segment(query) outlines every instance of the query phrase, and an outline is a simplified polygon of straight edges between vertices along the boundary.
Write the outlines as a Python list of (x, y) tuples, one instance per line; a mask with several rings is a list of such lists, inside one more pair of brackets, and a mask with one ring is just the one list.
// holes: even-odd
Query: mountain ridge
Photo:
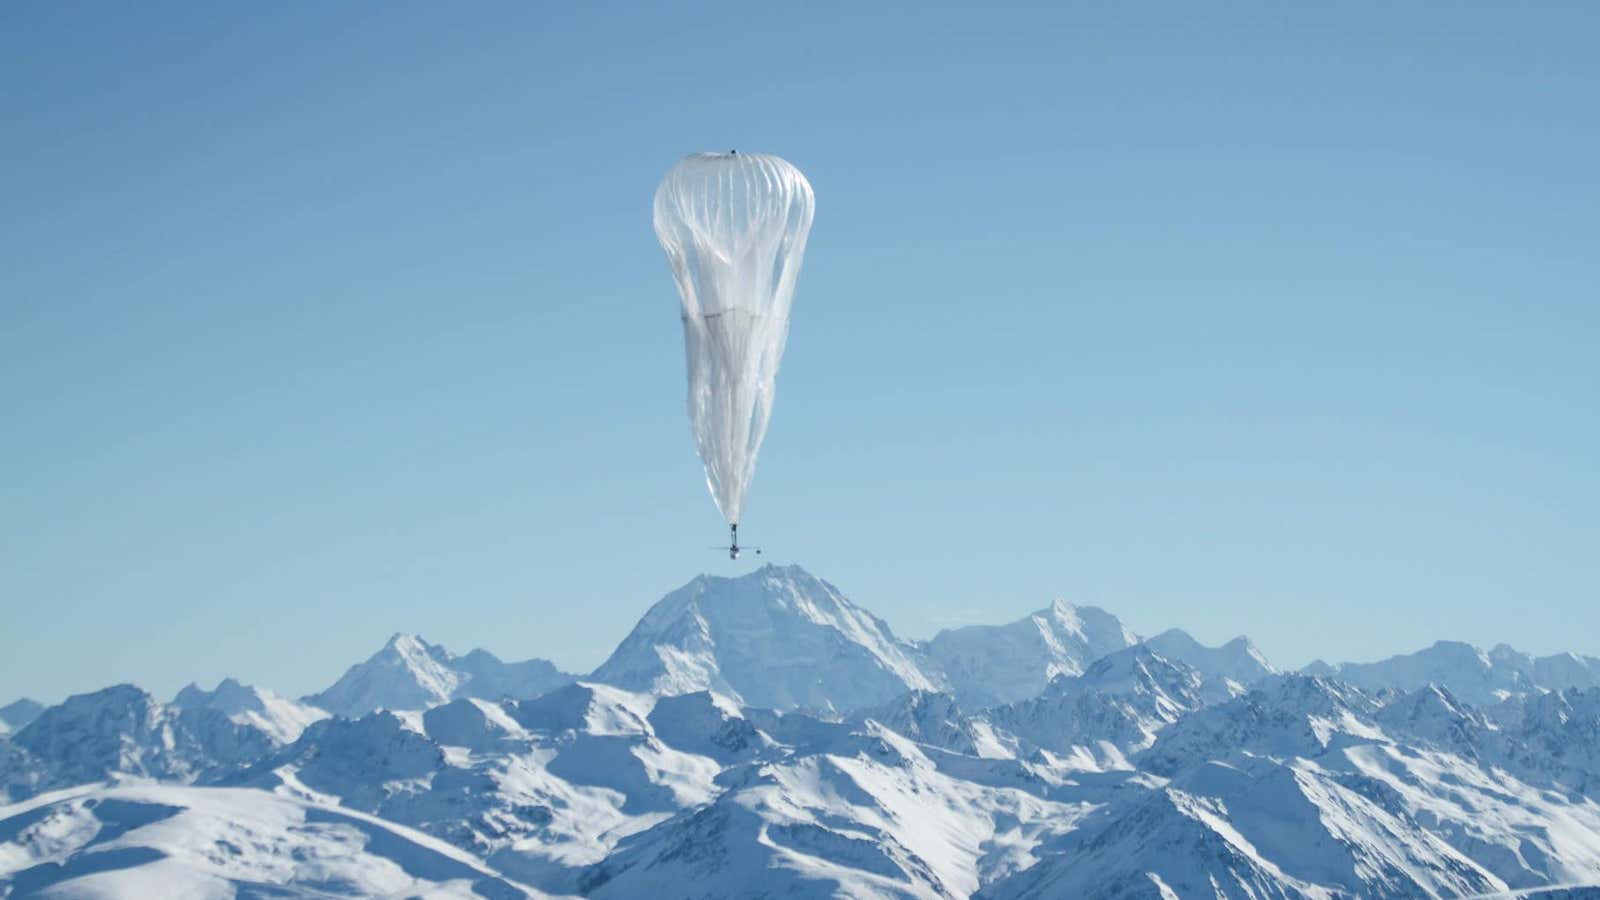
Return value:
[[(1448, 897), (1600, 881), (1600, 686), (1587, 686), (1588, 657), (1539, 657), (1448, 642), (1352, 671), (1366, 686), (1327, 673), (1278, 671), (1245, 637), (1212, 648), (1175, 629), (1142, 640), (1107, 611), (1060, 602), (1009, 624), (957, 630), (938, 648), (896, 637), (886, 623), (799, 567), (767, 567), (737, 579), (698, 578), (662, 598), (618, 646), (615, 665), (576, 678), (540, 660), (508, 664), (481, 650), (459, 655), (402, 632), (318, 695), (340, 714), (226, 678), (210, 691), (190, 684), (165, 704), (131, 684), (73, 696), (0, 738), (0, 895), (48, 892), (115, 897), (258, 890), (277, 896), (321, 896), (342, 891), (484, 897), (736, 897), (758, 890), (795, 897), (1046, 898), (1069, 896)], [(982, 701), (1036, 685), (1037, 692), (1004, 703)]]
[(534, 696), (576, 679), (545, 660), (535, 658), (515, 663), (505, 663), (484, 649), (475, 649), (460, 657), (441, 646), (429, 643), (412, 633), (395, 633), (382, 648), (363, 662), (352, 666), (336, 681), (324, 690), (300, 699), (304, 704), (351, 718), (381, 709), (400, 710), (421, 710), (463, 697), (491, 698)]

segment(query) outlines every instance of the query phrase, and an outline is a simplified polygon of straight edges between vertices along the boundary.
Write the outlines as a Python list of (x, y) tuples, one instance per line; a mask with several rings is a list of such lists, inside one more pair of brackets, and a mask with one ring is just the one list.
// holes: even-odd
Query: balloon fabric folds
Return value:
[(688, 373), (688, 410), (695, 439), (713, 498), (728, 524), (738, 523), (772, 411), (776, 375), (786, 344), (792, 298), (814, 212), (813, 189), (798, 169), (777, 156), (731, 152), (694, 154), (680, 161), (661, 182), (654, 199), (654, 228), (667, 256), (680, 292)]

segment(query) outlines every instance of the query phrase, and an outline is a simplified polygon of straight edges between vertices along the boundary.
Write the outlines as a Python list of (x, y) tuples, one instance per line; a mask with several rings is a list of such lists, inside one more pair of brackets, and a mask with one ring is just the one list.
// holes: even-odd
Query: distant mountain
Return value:
[(454, 668), (465, 676), (465, 683), (456, 696), (495, 700), (518, 700), (529, 699), (574, 682), (577, 676), (560, 671), (553, 663), (545, 659), (533, 658), (517, 662), (503, 662), (493, 654), (480, 648), (454, 659)]
[(284, 698), (269, 690), (244, 685), (232, 678), (225, 678), (213, 691), (206, 691), (192, 683), (180, 691), (170, 705), (181, 710), (211, 709), (222, 713), (232, 721), (257, 728), (279, 743), (292, 743), (310, 723), (329, 717), (327, 712), (297, 701)]
[(1157, 655), (1141, 643), (1096, 660), (1080, 677), (1058, 677), (1037, 697), (990, 709), (985, 717), (998, 731), (1018, 737), (1024, 747), (1048, 750), (1070, 767), (1092, 770), (1133, 768), (1126, 756), (1148, 747), (1162, 729), (1206, 705), (1209, 698), (1230, 697), (1225, 684), (1208, 690), (1204, 677), (1192, 668)]
[(1342, 784), (1340, 777), (1313, 765), (1249, 758), (1238, 762), (1205, 761), (1146, 794), (1132, 794), (1097, 811), (1041, 863), (982, 892), (983, 900), (1039, 900), (1082, 897), (1175, 898), (1199, 897), (1328, 900), (1335, 898), (1462, 897), (1506, 890), (1506, 882), (1421, 825), (1407, 810), (1369, 801), (1358, 786)]
[(1079, 675), (1098, 658), (1137, 643), (1139, 639), (1113, 615), (1095, 607), (1079, 607), (1059, 600), (1050, 607), (1003, 626), (978, 625), (943, 631), (927, 642), (924, 650), (933, 667), (942, 674), (959, 701), (971, 708), (1018, 701), (1037, 695), (1054, 677)]
[(16, 731), (29, 723), (41, 712), (45, 709), (43, 705), (29, 699), (23, 698), (0, 708), (0, 736)]
[(1410, 691), (1431, 684), (1440, 684), (1468, 703), (1485, 706), (1512, 696), (1560, 689), (1600, 687), (1600, 658), (1567, 653), (1535, 658), (1501, 643), (1488, 651), (1458, 641), (1440, 641), (1425, 649), (1371, 663), (1344, 663), (1332, 665), (1317, 660), (1302, 670), (1307, 674), (1335, 678), (1369, 690), (1388, 688)]
[(1146, 640), (1145, 645), (1164, 658), (1187, 665), (1209, 679), (1227, 679), (1242, 687), (1248, 687), (1277, 672), (1247, 637), (1240, 636), (1218, 647), (1205, 647), (1186, 632), (1179, 629), (1171, 629)]
[(635, 691), (672, 694), (714, 691), (749, 705), (781, 709), (810, 708), (846, 711), (884, 703), (910, 690), (939, 690), (943, 677), (925, 666), (914, 647), (896, 638), (886, 623), (851, 603), (834, 587), (797, 567), (768, 566), (740, 578), (699, 577), (655, 604), (591, 678)]
[(530, 698), (575, 680), (545, 660), (533, 659), (517, 663), (505, 663), (481, 648), (459, 658), (441, 646), (431, 644), (412, 634), (395, 634), (382, 649), (364, 662), (352, 667), (334, 684), (322, 692), (303, 698), (303, 702), (342, 716), (354, 718), (376, 710), (424, 710), (465, 696), (492, 700)]
[(15, 801), (47, 790), (101, 780), (116, 774), (128, 774), (184, 783), (258, 758), (275, 746), (273, 738), (259, 728), (235, 722), (217, 709), (169, 709), (133, 685), (120, 685), (89, 694), (73, 696), (58, 706), (48, 708), (6, 741), (12, 752), (0, 757), (0, 787)]
[[(1385, 898), (1552, 895), (1556, 885), (1600, 885), (1600, 686), (1587, 686), (1589, 657), (1544, 657), (1447, 644), (1381, 664), (1317, 674), (1276, 672), (1245, 638), (1209, 648), (1174, 630), (1141, 643), (1108, 613), (1059, 604), (1012, 625), (948, 632), (923, 645), (900, 640), (880, 621), (801, 569), (768, 567), (742, 578), (699, 578), (657, 603), (593, 678), (575, 682), (542, 662), (507, 664), (479, 651), (462, 657), (403, 634), (318, 697), (339, 708), (329, 712), (227, 679), (210, 691), (191, 685), (166, 705), (130, 684), (72, 697), (0, 738), (0, 897), (346, 896), (678, 898), (823, 897), (1019, 900), (1041, 898)], [(961, 698), (1019, 693), (1039, 679), (1037, 694), (976, 707)]]

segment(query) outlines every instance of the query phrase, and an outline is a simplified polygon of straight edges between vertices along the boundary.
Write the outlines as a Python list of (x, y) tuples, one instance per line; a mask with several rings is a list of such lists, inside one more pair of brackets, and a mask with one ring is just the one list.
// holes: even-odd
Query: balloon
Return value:
[(814, 197), (810, 184), (796, 167), (776, 156), (732, 152), (694, 154), (683, 159), (665, 176), (654, 197), (654, 227), (669, 262), (681, 296), (688, 375), (688, 409), (697, 448), (705, 468), (708, 487), (727, 523), (737, 526), (772, 411), (776, 375), (786, 344), (792, 298), (814, 212)]

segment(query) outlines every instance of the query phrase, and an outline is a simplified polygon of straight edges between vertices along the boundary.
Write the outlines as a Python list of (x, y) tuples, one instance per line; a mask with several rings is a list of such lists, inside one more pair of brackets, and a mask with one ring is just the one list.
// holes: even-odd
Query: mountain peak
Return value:
[(1098, 658), (1138, 643), (1138, 638), (1114, 615), (1097, 607), (1076, 605), (1059, 598), (1049, 606), (1003, 626), (975, 625), (938, 632), (924, 647), (928, 656), (942, 671), (959, 701), (969, 709), (1016, 702), (1038, 695), (1056, 676), (1077, 676)]
[(145, 759), (147, 747), (161, 748), (170, 742), (162, 739), (162, 707), (150, 694), (131, 684), (118, 684), (90, 693), (70, 696), (61, 704), (44, 710), (9, 740), (40, 758), (49, 760), (87, 780), (102, 777), (105, 772), (118, 771), (152, 773), (159, 770)]
[(1148, 644), (1137, 644), (1095, 660), (1084, 673), (1076, 678), (1060, 678), (1051, 684), (1058, 693), (1068, 688), (1075, 690), (1089, 689), (1109, 693), (1131, 693), (1143, 690), (1162, 689), (1173, 693), (1176, 689), (1194, 693), (1197, 699), (1202, 675), (1188, 665), (1153, 652)]
[(239, 706), (262, 704), (264, 692), (244, 684), (231, 677), (224, 677), (211, 693), (218, 703)]
[(220, 681), (215, 689), (207, 691), (196, 682), (190, 682), (173, 697), (172, 705), (182, 708), (194, 706), (222, 707), (227, 706), (236, 708), (250, 705), (258, 701), (259, 697), (256, 688), (245, 685), (231, 677), (226, 677)]
[(1489, 662), (1488, 655), (1481, 649), (1476, 646), (1466, 642), (1454, 640), (1437, 640), (1428, 649), (1432, 652), (1459, 658), (1475, 660), (1485, 665)]
[(1076, 604), (1058, 597), (1047, 609), (1038, 611), (1033, 615), (1050, 617), (1060, 627), (1087, 640), (1091, 634), (1107, 634), (1120, 632), (1128, 638), (1128, 644), (1136, 643), (1138, 638), (1125, 628), (1118, 617), (1098, 606)]
[(204, 696), (208, 694), (196, 681), (190, 681), (182, 688), (177, 693), (174, 697), (172, 703), (175, 705), (183, 705), (187, 698)]
[(41, 704), (28, 698), (22, 698), (0, 708), (0, 735), (16, 731), (25, 726), (44, 711), (45, 707)]
[(921, 667), (915, 648), (896, 638), (886, 623), (850, 602), (837, 588), (795, 565), (768, 565), (739, 577), (699, 575), (655, 604), (591, 678), (631, 690), (673, 695), (710, 690), (758, 707), (851, 709), (883, 703), (911, 689), (937, 690), (940, 681)]
[(313, 706), (283, 697), (271, 691), (244, 684), (231, 677), (225, 677), (212, 691), (206, 691), (192, 682), (174, 697), (171, 706), (181, 710), (211, 710), (221, 714), (234, 723), (253, 727), (280, 744), (292, 743), (312, 723), (327, 717), (327, 713)]
[(307, 702), (352, 719), (378, 709), (422, 709), (448, 702), (465, 679), (450, 667), (450, 654), (439, 646), (430, 644), (415, 634), (401, 632), (393, 634), (382, 648), (362, 663), (351, 667), (335, 684), (322, 693), (305, 698)]
[(45, 713), (52, 713), (58, 710), (67, 711), (85, 710), (96, 707), (103, 708), (113, 707), (146, 709), (159, 707), (159, 703), (145, 690), (131, 683), (119, 683), (96, 691), (69, 696), (60, 706), (49, 708)]
[(441, 705), (457, 698), (470, 696), (493, 700), (529, 698), (573, 680), (545, 660), (533, 659), (518, 663), (505, 663), (486, 650), (475, 650), (459, 658), (440, 645), (432, 644), (415, 634), (399, 632), (392, 635), (382, 648), (362, 663), (350, 667), (338, 681), (323, 692), (304, 698), (305, 702), (352, 719), (376, 710), (419, 710)]
[(1145, 644), (1158, 643), (1164, 643), (1171, 646), (1185, 646), (1198, 648), (1203, 646), (1191, 635), (1186, 631), (1180, 628), (1170, 628), (1145, 640)]
[(1246, 636), (1239, 636), (1218, 647), (1207, 647), (1183, 630), (1174, 628), (1148, 639), (1145, 644), (1160, 655), (1182, 663), (1195, 669), (1208, 679), (1225, 679), (1247, 687), (1277, 672)]
[(702, 582), (707, 584), (728, 583), (743, 584), (762, 583), (770, 580), (809, 581), (821, 581), (799, 564), (780, 565), (768, 562), (743, 574), (727, 575), (705, 572), (694, 577), (690, 583)]
[(442, 646), (431, 644), (415, 633), (396, 632), (388, 640), (379, 653), (395, 655), (408, 660), (448, 657), (448, 652)]

